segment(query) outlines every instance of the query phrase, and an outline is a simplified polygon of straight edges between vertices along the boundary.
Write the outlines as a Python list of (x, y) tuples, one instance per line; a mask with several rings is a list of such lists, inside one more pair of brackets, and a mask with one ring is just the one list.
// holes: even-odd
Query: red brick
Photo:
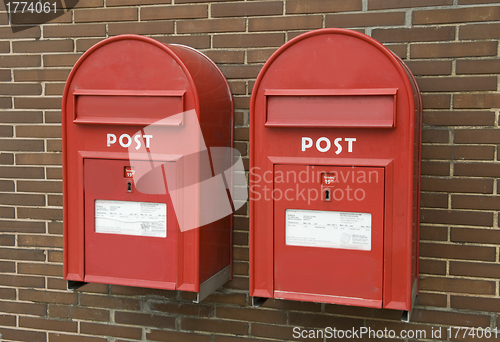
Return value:
[[(58, 181), (18, 181), (18, 191), (27, 192), (58, 193), (62, 193), (62, 182)], [(27, 177), (22, 177), (25, 178)]]
[[(13, 127), (11, 126), (0, 126), (0, 136), (3, 137), (12, 137), (13, 135)], [(2, 160), (12, 159), (7, 157), (10, 155), (12, 154), (5, 154), (4, 156), (3, 154)], [(11, 163), (6, 163), (9, 164), (13, 164)]]
[(158, 40), (163, 43), (170, 44), (182, 44), (190, 46), (194, 48), (201, 49), (205, 49), (210, 47), (210, 42), (211, 40), (209, 35), (186, 35), (184, 36), (158, 36), (154, 38)]
[(42, 264), (36, 263), (18, 263), (18, 273), (21, 274), (42, 275), (51, 276), (62, 276), (63, 271), (61, 265)]
[(137, 8), (100, 8), (96, 9), (81, 9), (74, 10), (74, 19), (75, 23), (94, 22), (103, 22), (126, 21), (136, 21), (138, 18), (138, 12)]
[(120, 337), (132, 339), (141, 339), (142, 335), (142, 329), (138, 328), (134, 328), (114, 325), (108, 324), (92, 323), (86, 322), (80, 322), (80, 333), (102, 336)]
[(322, 17), (318, 15), (310, 15), (306, 16), (279, 17), (269, 18), (252, 18), (248, 20), (248, 29), (250, 32), (259, 31), (281, 31), (286, 30), (309, 29), (314, 29), (321, 28), (322, 24)]
[[(104, 5), (104, 0), (81, 0), (76, 4), (75, 4), (74, 8), (86, 8), (103, 7)], [(108, 1), (106, 2), (107, 6), (109, 6)]]
[(212, 306), (199, 304), (178, 303), (174, 302), (165, 302), (163, 301), (159, 302), (153, 301), (149, 301), (149, 307), (151, 311), (158, 311), (170, 314), (179, 315), (186, 315), (203, 317), (207, 317), (212, 315), (213, 310)]
[(47, 179), (56, 179), (61, 180), (62, 178), (62, 169), (60, 168), (46, 168), (46, 175)]
[(448, 26), (443, 27), (426, 27), (408, 28), (386, 29), (374, 29), (372, 32), (372, 37), (381, 42), (412, 42), (443, 41), (455, 40), (455, 31), (454, 27)]
[(17, 301), (13, 302), (7, 301), (0, 301), (0, 307), (2, 308), (2, 312), (7, 313), (14, 313), (18, 314), (43, 316), (46, 315), (47, 309), (46, 304), (42, 304), (28, 303)]
[(165, 4), (169, 4), (173, 1), (169, 0), (117, 0), (108, 0), (106, 1), (106, 5), (107, 7), (116, 6), (130, 6), (139, 5), (143, 6), (146, 5)]
[(234, 305), (243, 306), (247, 303), (247, 299), (245, 294), (239, 293), (219, 293), (215, 292), (208, 296), (204, 301), (206, 303), (212, 303), (229, 304)]
[(41, 206), (45, 206), (45, 196), (41, 195), (14, 193), (16, 194), (3, 194), (0, 198), (0, 204), (9, 205), (22, 205)]
[(40, 27), (32, 27), (21, 31), (13, 32), (13, 30), (9, 27), (4, 27), (0, 28), (0, 36), (4, 39), (10, 39), (12, 40), (22, 38), (40, 38), (41, 34), (41, 32)]
[(55, 109), (60, 108), (61, 104), (61, 98), (56, 97), (52, 98), (46, 97), (32, 97), (34, 98), (26, 97), (15, 97), (14, 100), (14, 107), (17, 109)]
[[(424, 112), (423, 120), (424, 124), (436, 126), (493, 126), (495, 121), (494, 112), (486, 111), (461, 111), (455, 110), (453, 111), (428, 111)], [(455, 131), (460, 133), (460, 130)]]
[(239, 320), (254, 322), (258, 322), (280, 324), (286, 323), (286, 317), (284, 312), (282, 312), (271, 310), (256, 309), (242, 308), (230, 308), (218, 307), (216, 310), (216, 316), (223, 318)]
[(3, 41), (1, 42), (0, 43), (0, 53), (9, 53), (10, 51), (10, 42), (8, 41)]
[(232, 94), (235, 95), (245, 95), (246, 93), (246, 82), (244, 81), (228, 81), (229, 86)]
[[(4, 286), (19, 287), (38, 288), (42, 288), (46, 285), (43, 277), (24, 276), (18, 275), (0, 275), (0, 283)], [(20, 296), (19, 299), (23, 299)], [(20, 291), (25, 291), (23, 290), (17, 290)]]
[(44, 332), (33, 331), (20, 329), (19, 328), (15, 329), (9, 329), (0, 327), (0, 334), (5, 341), (15, 341), (38, 342), (46, 342), (46, 333)]
[(446, 109), (450, 108), (451, 98), (451, 96), (447, 94), (423, 94), (422, 96), (423, 108), (430, 109)]
[(77, 294), (69, 292), (50, 291), (44, 290), (29, 290), (19, 289), (19, 300), (38, 302), (48, 303), (69, 304), (77, 304)]
[[(0, 70), (0, 81), (11, 81), (11, 70), (9, 69), (4, 69)], [(6, 108), (8, 108), (7, 107), (4, 102), (6, 101), (4, 100), (0, 104), (1, 105)], [(3, 99), (5, 99), (6, 98), (1, 98)]]
[(283, 33), (266, 33), (262, 34), (231, 34), (217, 35), (213, 37), (213, 42), (214, 48), (229, 48), (262, 47), (278, 47), (285, 43), (285, 37)]
[(495, 279), (500, 278), (500, 265), (495, 263), (487, 263), (452, 261), (451, 260), (449, 268), (450, 275), (466, 276), (471, 277), (491, 278)]
[(496, 39), (500, 38), (500, 23), (490, 23), (486, 24), (474, 24), (464, 25), (460, 26), (459, 37), (462, 40), (485, 39)]
[(422, 177), (421, 187), (423, 191), (431, 191), (454, 192), (479, 193), (493, 193), (493, 184), (492, 180), (480, 179), (449, 178)]
[(424, 7), (433, 6), (452, 5), (454, 0), (368, 0), (368, 9), (371, 10), (389, 9), (398, 8), (403, 8)]
[(338, 0), (334, 1), (326, 0), (287, 0), (286, 3), (286, 14), (302, 14), (317, 13), (340, 12), (358, 11), (362, 10), (362, 0)]
[(463, 293), (487, 295), (494, 295), (496, 286), (493, 281), (474, 280), (440, 277), (424, 277), (420, 279), (419, 288), (425, 291), (433, 291), (451, 293)]
[[(350, 318), (344, 317), (330, 316), (322, 314), (308, 313), (304, 313), (291, 311), (289, 314), (289, 325), (295, 326), (299, 326), (319, 328), (325, 328), (333, 325), (338, 329), (354, 329), (358, 328), (363, 325), (363, 320), (359, 319)], [(254, 326), (252, 324), (252, 329)]]
[(447, 43), (435, 43), (415, 44), (411, 44), (410, 49), (410, 54), (411, 58), (435, 58), (458, 57), (468, 57), (468, 58), (476, 56), (497, 56), (497, 42), (463, 42), (451, 43), (445, 42)]
[(493, 222), (493, 214), (486, 212), (466, 211), (462, 210), (458, 211), (456, 210), (426, 209), (422, 209), (421, 212), (421, 222), (428, 223), (451, 224), (461, 225), (482, 226), (492, 226)]
[(65, 83), (60, 82), (62, 83), (46, 83), (45, 88), (45, 95), (50, 96), (62, 96), (65, 84)]
[(73, 52), (73, 41), (68, 39), (69, 40), (48, 40), (26, 41), (13, 41), (12, 44), (13, 48), (13, 52), (20, 53), (32, 53), (55, 52)]
[(453, 98), (453, 104), (455, 108), (459, 108), (463, 109), (470, 108), (474, 109), (483, 108), (496, 108), (500, 107), (500, 94), (456, 94)]
[(457, 176), (469, 176), (490, 177), (500, 177), (500, 164), (494, 163), (454, 163), (454, 174)]
[(54, 305), (49, 305), (48, 313), (50, 317), (55, 317), (67, 319), (89, 320), (94, 321), (109, 321), (109, 311), (100, 309), (93, 309), (76, 306), (69, 306), (57, 304), (52, 304)]
[(10, 109), (14, 106), (12, 106), (12, 102), (11, 98), (3, 97), (1, 97), (0, 100), (0, 108), (3, 109)]
[(479, 60), (458, 60), (456, 63), (456, 74), (489, 74), (500, 73), (500, 59), (483, 59)]
[(478, 260), (481, 261), (495, 261), (495, 247), (487, 247), (471, 246), (451, 244), (431, 243), (424, 243), (420, 242), (420, 257), (428, 257), (450, 259)]
[(481, 311), (500, 312), (500, 299), (496, 298), (467, 297), (459, 296), (455, 296), (451, 295), (450, 298), (450, 304), (451, 308), (466, 309)]
[(27, 219), (53, 220), (62, 220), (63, 216), (62, 209), (40, 208), (17, 207), (17, 214), (18, 218)]
[(109, 340), (107, 339), (87, 336), (75, 335), (71, 335), (56, 333), (49, 333), (49, 342), (106, 342)]
[(16, 154), (16, 164), (19, 165), (62, 165), (62, 155), (58, 153), (24, 153), (22, 154)]
[(68, 25), (48, 25), (44, 26), (43, 30), (44, 38), (65, 38), (88, 37), (106, 37), (106, 28), (105, 24), (90, 24), (80, 25), (70, 24)]
[(272, 48), (270, 49), (256, 49), (248, 50), (247, 53), (247, 59), (248, 63), (265, 63), (276, 50), (276, 49)]
[[(43, 111), (2, 111), (0, 114), (0, 123), (39, 123), (43, 122)], [(43, 150), (43, 141), (39, 141), (39, 143), (42, 143), (42, 148), (36, 150)], [(4, 143), (2, 143), (2, 150), (4, 150)], [(10, 141), (15, 142), (14, 139)], [(24, 141), (27, 143), (29, 141)]]
[(48, 54), (50, 55), (45, 55), (41, 58), (43, 58), (43, 66), (46, 67), (62, 67), (67, 66), (72, 67), (76, 62), (81, 55), (82, 54)]
[(405, 12), (389, 12), (387, 13), (366, 13), (344, 14), (334, 14), (326, 15), (325, 27), (342, 27), (347, 28), (373, 26), (386, 26), (403, 25), (405, 22)]
[(202, 319), (182, 317), (181, 320), (181, 330), (200, 331), (218, 333), (222, 333), (242, 335), (247, 334), (249, 328), (249, 324), (245, 322), (240, 322), (225, 320), (206, 319)]
[[(42, 88), (40, 84), (32, 83), (0, 83), (0, 92), (5, 95), (42, 95)], [(18, 79), (14, 76), (16, 82), (23, 81)], [(26, 81), (32, 81), (30, 80), (23, 80)], [(14, 74), (16, 75), (17, 70)]]
[(412, 313), (411, 318), (412, 322), (418, 322), (438, 324), (457, 326), (480, 327), (489, 327), (489, 316), (481, 315), (436, 311), (418, 309), (414, 309)]
[(450, 175), (450, 164), (449, 162), (427, 161), (423, 160), (421, 164), (421, 174), (423, 175), (427, 175), (446, 176)]
[(152, 330), (149, 332), (147, 332), (146, 337), (148, 341), (153, 341), (176, 342), (210, 342), (211, 340), (210, 336), (208, 335), (195, 334), (189, 333), (172, 331), (156, 330)]
[(467, 146), (459, 145), (455, 146), (453, 155), (454, 159), (461, 160), (494, 160), (494, 146)]
[[(448, 239), (448, 228), (446, 227), (441, 227), (431, 226), (421, 225), (420, 234), (420, 240), (423, 241), (427, 240), (438, 241), (447, 241)], [(446, 197), (448, 197), (446, 195), (442, 194), (440, 194)]]
[[(473, 228), (475, 229), (462, 228), (458, 228), (452, 227), (450, 240), (453, 242), (468, 242), (472, 243), (495, 244), (500, 244), (500, 230), (492, 229), (481, 229)], [(498, 206), (493, 208), (493, 210), (500, 208)]]
[(446, 77), (440, 76), (432, 77), (434, 76), (426, 77), (418, 77), (417, 80), (421, 91), (426, 92), (450, 92), (473, 91), (496, 91), (498, 81), (496, 76), (488, 76), (478, 77), (472, 76), (468, 77), (462, 76), (458, 77), (452, 76)]
[(99, 38), (93, 38), (87, 39), (81, 38), (76, 40), (76, 52), (84, 52), (94, 45), (103, 40)]
[(18, 167), (4, 166), (0, 166), (0, 178), (31, 178), (35, 179), (39, 178), (43, 178), (43, 168), (33, 167)]
[(115, 312), (115, 322), (119, 324), (133, 325), (137, 325), (147, 327), (155, 327), (165, 329), (175, 329), (175, 316), (165, 316), (150, 314), (142, 313), (138, 313), (118, 311), (119, 312)]
[(491, 7), (476, 7), (453, 9), (423, 10), (413, 12), (413, 24), (419, 25), (420, 24), (434, 24), (457, 23), (483, 21), (492, 21), (500, 19), (500, 7), (496, 6)]
[(40, 56), (36, 55), (13, 55), (11, 56), (0, 56), (0, 67), (7, 67), (11, 68), (24, 67), (37, 67), (41, 66), (41, 60)]
[(181, 19), (208, 18), (208, 5), (191, 5), (189, 6), (163, 6), (147, 7), (141, 8), (141, 20), (150, 20)]
[(240, 64), (244, 64), (244, 58), (245, 52), (240, 50), (228, 50), (208, 50), (203, 52), (216, 63), (227, 64), (233, 64), (231, 63)]
[(83, 294), (82, 292), (80, 299), (80, 304), (83, 306), (104, 308), (108, 308), (128, 310), (140, 310), (140, 300), (136, 299), (121, 297), (113, 297), (97, 295)]
[[(8, 315), (2, 314), (0, 316), (0, 325), (3, 326), (16, 326), (16, 316), (12, 315)], [(12, 299), (15, 299), (15, 295), (14, 298)]]
[(232, 32), (245, 31), (245, 19), (241, 18), (230, 18), (226, 19), (210, 19), (188, 20), (177, 21), (177, 33), (201, 33), (224, 32)]
[(160, 34), (169, 34), (174, 33), (174, 25), (173, 21), (159, 21), (155, 22), (142, 22), (112, 23), (108, 24), (108, 34), (111, 36), (122, 34), (143, 34), (147, 35)]
[(417, 304), (422, 306), (435, 307), (446, 307), (447, 305), (447, 295), (443, 294), (429, 293), (422, 292), (418, 294), (417, 299)]
[(45, 123), (56, 123), (60, 124), (61, 122), (61, 114), (60, 110), (58, 111), (54, 111), (46, 110), (45, 113)]
[[(419, 263), (419, 271), (420, 275), (425, 274), (442, 275), (446, 275), (446, 262), (441, 260), (435, 260), (421, 259)], [(421, 290), (426, 290), (422, 288), (421, 288)]]
[(78, 323), (69, 321), (48, 319), (43, 318), (31, 317), (24, 317), (20, 316), (19, 319), (19, 326), (21, 327), (42, 330), (60, 331), (67, 332), (77, 332)]
[(233, 17), (254, 16), (277, 15), (282, 14), (283, 10), (283, 1), (270, 1), (266, 2), (251, 2), (225, 3), (211, 4), (211, 17)]
[(258, 74), (262, 67), (261, 65), (246, 65), (244, 66), (220, 66), (221, 71), (222, 71), (226, 78), (231, 79), (242, 79), (255, 78)]

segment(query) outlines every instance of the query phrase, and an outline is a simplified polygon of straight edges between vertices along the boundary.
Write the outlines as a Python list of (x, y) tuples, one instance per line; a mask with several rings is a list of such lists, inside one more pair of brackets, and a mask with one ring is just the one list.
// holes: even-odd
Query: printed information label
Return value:
[(334, 248), (342, 249), (371, 250), (371, 213), (365, 213), (342, 212), (328, 211), (316, 211), (287, 209), (285, 213), (286, 217), (286, 245), (297, 246)]
[(136, 202), (127, 201), (95, 200), (95, 232), (100, 233), (155, 237), (167, 237), (167, 216), (166, 212), (167, 208), (165, 203)]

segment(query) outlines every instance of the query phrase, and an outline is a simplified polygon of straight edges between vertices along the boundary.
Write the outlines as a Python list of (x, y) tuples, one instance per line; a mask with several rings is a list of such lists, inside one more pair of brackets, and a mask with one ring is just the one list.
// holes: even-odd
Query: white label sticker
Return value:
[(371, 213), (365, 213), (344, 212), (326, 211), (316, 211), (287, 209), (285, 213), (286, 217), (286, 245), (297, 246), (335, 248), (342, 249), (371, 250)]
[(167, 237), (167, 222), (166, 203), (135, 202), (129, 201), (95, 200), (95, 232), (100, 233), (128, 235), (158, 237)]

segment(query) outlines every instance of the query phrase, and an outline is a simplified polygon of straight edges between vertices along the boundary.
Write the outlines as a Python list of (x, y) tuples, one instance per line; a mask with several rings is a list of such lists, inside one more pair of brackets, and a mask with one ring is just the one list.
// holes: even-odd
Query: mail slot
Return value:
[(267, 298), (287, 299), (402, 310), (407, 317), (418, 289), (418, 257), (421, 127), (421, 97), (414, 78), (404, 62), (377, 41), (361, 33), (343, 29), (322, 29), (303, 34), (289, 41), (275, 52), (261, 70), (252, 91), (250, 114), (250, 293), (256, 306)]
[(218, 68), (209, 58), (192, 48), (180, 45), (166, 45), (150, 38), (134, 35), (124, 35), (103, 40), (88, 50), (78, 61), (68, 77), (62, 101), (64, 213), (64, 275), (70, 289), (89, 282), (196, 292), (198, 301), (231, 279), (232, 175), (227, 170), (233, 166), (233, 102), (227, 82)]

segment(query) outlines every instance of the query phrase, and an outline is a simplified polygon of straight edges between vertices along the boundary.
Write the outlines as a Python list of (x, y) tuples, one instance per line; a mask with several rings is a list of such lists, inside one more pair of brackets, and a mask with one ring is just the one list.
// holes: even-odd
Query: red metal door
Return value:
[[(175, 212), (168, 192), (163, 194), (140, 193), (131, 177), (130, 161), (124, 160), (84, 159), (85, 220), (85, 281), (107, 283), (170, 289), (176, 289), (176, 277), (178, 230)], [(148, 175), (139, 181), (139, 188), (144, 191), (148, 185), (141, 182), (149, 182), (151, 187), (157, 187), (164, 184), (162, 172), (169, 173), (176, 172), (176, 162), (167, 162), (162, 165), (156, 175)], [(141, 163), (151, 163), (148, 161), (134, 161), (135, 166)]]
[(273, 193), (275, 217), (274, 221), (275, 271), (274, 289), (276, 298), (301, 300), (324, 301), (328, 297), (334, 297), (336, 303), (343, 304), (382, 307), (383, 256), (384, 196), (384, 167), (313, 166), (307, 165), (276, 165), (274, 169), (274, 189)]

